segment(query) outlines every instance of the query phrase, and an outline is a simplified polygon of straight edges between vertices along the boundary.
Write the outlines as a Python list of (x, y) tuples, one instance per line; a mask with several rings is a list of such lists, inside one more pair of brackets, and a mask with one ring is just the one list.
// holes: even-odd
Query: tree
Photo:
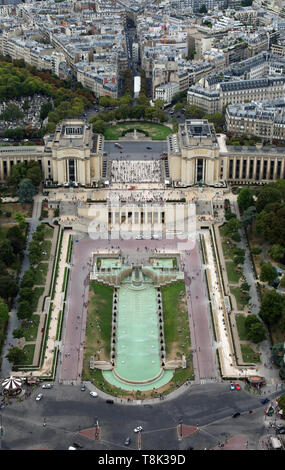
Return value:
[(243, 188), (238, 195), (237, 200), (239, 206), (242, 211), (244, 211), (249, 208), (249, 207), (254, 206), (254, 202), (252, 192), (249, 188)]
[(34, 285), (36, 280), (36, 276), (34, 271), (31, 269), (27, 270), (26, 270), (23, 276), (21, 283), (21, 288), (26, 288), (24, 287), (32, 288)]
[(245, 323), (245, 327), (248, 340), (255, 342), (253, 343), (258, 343), (262, 341), (266, 338), (266, 330), (263, 325), (260, 321), (256, 316), (257, 315), (248, 315), (246, 318)]
[(7, 239), (9, 239), (11, 243), (11, 244), (14, 254), (22, 254), (23, 251), (25, 247), (25, 238), (19, 226), (20, 225), (15, 225), (11, 227), (10, 227), (7, 232)]
[(29, 249), (29, 260), (31, 264), (33, 266), (39, 263), (41, 259), (41, 253), (42, 251), (41, 246), (39, 242), (35, 240), (33, 240), (30, 242)]
[(278, 404), (283, 413), (283, 416), (285, 416), (285, 395), (283, 395), (279, 397), (278, 400)]
[(0, 275), (0, 297), (8, 301), (10, 299), (16, 296), (16, 295), (18, 291), (18, 286), (15, 280), (9, 275), (5, 273), (2, 275)]
[(17, 347), (13, 347), (11, 348), (10, 348), (6, 357), (10, 363), (14, 364), (14, 365), (23, 363), (25, 359), (25, 354), (23, 350)]
[(47, 118), (48, 114), (52, 111), (53, 107), (52, 103), (51, 102), (47, 102), (43, 104), (42, 103), (40, 114), (40, 118), (42, 121)]
[(189, 117), (193, 118), (202, 119), (205, 114), (204, 110), (194, 105), (189, 105), (191, 106), (187, 106), (185, 110), (185, 114)]
[(23, 162), (21, 162), (14, 165), (13, 166), (11, 170), (11, 175), (9, 178), (9, 182), (13, 183), (11, 184), (16, 184), (18, 185), (22, 179), (23, 179), (26, 177), (27, 169), (26, 164)]
[(23, 287), (20, 292), (19, 302), (25, 301), (29, 302), (30, 306), (31, 305), (33, 298), (33, 291), (31, 287)]
[(284, 342), (280, 343), (277, 343), (273, 345), (270, 359), (276, 366), (281, 367), (283, 364), (284, 363), (283, 358), (285, 351)]
[(99, 99), (99, 105), (103, 107), (110, 107), (112, 102), (112, 99), (108, 96), (101, 96)]
[(26, 220), (25, 216), (21, 213), (17, 212), (14, 213), (14, 218), (18, 224), (20, 230), (25, 230)]
[(177, 102), (174, 107), (174, 110), (177, 112), (181, 112), (184, 106), (184, 103)]
[(205, 4), (203, 4), (200, 8), (199, 13), (203, 14), (207, 14), (207, 10), (208, 11)]
[(18, 306), (17, 315), (20, 320), (21, 318), (21, 320), (30, 318), (32, 315), (32, 311), (30, 305), (30, 303), (26, 300), (24, 300), (20, 302), (19, 301)]
[(17, 192), (18, 197), (21, 204), (27, 203), (28, 202), (32, 202), (33, 198), (33, 197), (36, 193), (35, 187), (34, 186), (32, 182), (29, 178), (24, 178), (20, 183)]
[(255, 206), (249, 206), (244, 212), (242, 218), (242, 223), (245, 228), (249, 227), (247, 226), (252, 226), (256, 218), (256, 214), (257, 215)]
[(240, 221), (236, 218), (232, 218), (226, 223), (225, 227), (225, 231), (224, 229), (225, 234), (232, 238), (232, 237), (242, 226)]
[(39, 186), (39, 185), (43, 179), (43, 173), (38, 162), (34, 161), (30, 161), (32, 162), (29, 162), (27, 170), (26, 177), (32, 181), (32, 183), (35, 187)]
[(262, 300), (259, 315), (266, 324), (271, 325), (277, 324), (285, 310), (285, 300), (283, 296), (279, 294), (274, 290), (267, 290), (264, 294)]
[(260, 279), (263, 282), (267, 282), (270, 284), (274, 282), (277, 276), (276, 268), (270, 263), (267, 263), (264, 262), (260, 263), (261, 268)]
[(0, 301), (0, 326), (8, 322), (9, 318), (9, 313), (7, 304), (2, 301)]
[(279, 244), (274, 244), (268, 251), (269, 254), (271, 258), (275, 261), (280, 261), (284, 258), (285, 254), (285, 248), (283, 247)]
[(93, 132), (95, 133), (99, 133), (103, 134), (105, 131), (107, 127), (105, 122), (101, 119), (97, 119), (93, 124)]
[(261, 189), (259, 193), (258, 193), (256, 205), (257, 211), (259, 213), (264, 209), (265, 209), (268, 204), (275, 202), (281, 202), (282, 196), (280, 190), (271, 185), (268, 185)]
[(2, 113), (0, 116), (0, 120), (1, 119), (5, 121), (15, 121), (23, 118), (24, 116), (24, 114), (16, 104), (11, 103), (9, 104), (8, 104), (6, 108)]
[(33, 240), (39, 242), (45, 241), (44, 240), (45, 235), (43, 231), (36, 231), (33, 236)]
[(8, 267), (12, 265), (15, 260), (15, 258), (10, 240), (9, 239), (5, 239), (0, 241), (0, 261), (2, 261)]
[(235, 213), (231, 212), (231, 210), (230, 209), (226, 209), (225, 212), (225, 219), (228, 221), (233, 218), (237, 218)]
[(150, 106), (150, 102), (148, 97), (143, 93), (140, 93), (136, 101), (137, 101), (137, 103), (144, 106), (145, 107)]
[(19, 328), (13, 330), (13, 337), (18, 339), (24, 337), (24, 331), (23, 327), (19, 327)]

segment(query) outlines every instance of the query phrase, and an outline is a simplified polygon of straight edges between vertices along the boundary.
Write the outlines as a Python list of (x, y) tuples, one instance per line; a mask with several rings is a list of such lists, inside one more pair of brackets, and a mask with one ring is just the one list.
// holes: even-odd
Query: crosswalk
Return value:
[(214, 383), (218, 381), (217, 380), (216, 378), (206, 378), (204, 379), (200, 379), (200, 384)]

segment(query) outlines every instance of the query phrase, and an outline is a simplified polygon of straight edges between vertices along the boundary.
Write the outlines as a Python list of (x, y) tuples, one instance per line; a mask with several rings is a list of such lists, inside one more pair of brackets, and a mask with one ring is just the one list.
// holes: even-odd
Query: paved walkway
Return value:
[[(67, 382), (75, 381), (79, 383), (83, 360), (86, 317), (87, 313), (91, 253), (97, 250), (107, 249), (115, 251), (119, 248), (124, 252), (132, 253), (134, 257), (138, 256), (137, 247), (141, 253), (145, 252), (151, 257), (151, 249), (156, 254), (170, 249), (177, 250), (177, 240), (162, 240), (158, 241), (150, 240), (111, 240), (93, 240), (86, 237), (75, 246), (72, 263), (73, 265), (69, 309), (66, 326), (66, 338), (64, 342), (64, 350), (61, 358), (62, 362), (60, 380)], [(198, 245), (188, 255), (184, 255), (186, 285), (187, 292), (190, 293), (189, 289), (193, 289), (190, 296), (195, 298), (191, 305), (188, 297), (189, 320), (194, 322), (190, 326), (191, 342), (198, 345), (194, 355), (195, 379), (213, 380), (217, 375), (214, 356), (210, 334), (210, 328), (204, 284)], [(189, 281), (194, 275), (197, 281), (189, 285)]]

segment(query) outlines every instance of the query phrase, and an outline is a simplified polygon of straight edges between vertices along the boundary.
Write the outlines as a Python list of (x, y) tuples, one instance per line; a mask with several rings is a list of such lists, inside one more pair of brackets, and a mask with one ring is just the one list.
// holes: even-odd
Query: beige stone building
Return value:
[(181, 186), (188, 186), (202, 183), (208, 185), (219, 186), (226, 183), (245, 184), (251, 183), (262, 184), (278, 179), (285, 179), (285, 149), (281, 147), (263, 147), (261, 143), (251, 147), (244, 147), (226, 146), (226, 135), (215, 135), (214, 125), (205, 120), (188, 120), (179, 126), (178, 133), (168, 136), (168, 156), (170, 176), (175, 183)]
[(168, 157), (170, 174), (173, 181), (180, 182), (184, 186), (192, 185), (201, 182), (211, 185), (219, 184), (219, 168), (220, 164), (219, 153), (219, 147), (213, 124), (210, 123), (206, 120), (186, 120), (185, 123), (179, 125), (179, 129), (177, 134), (173, 134), (168, 137)]
[[(107, 187), (112, 186), (117, 189), (126, 189), (127, 184), (135, 182), (136, 186), (141, 186), (161, 189), (172, 183), (177, 186), (186, 187), (201, 183), (211, 186), (220, 186), (229, 183), (246, 184), (250, 183), (263, 184), (281, 178), (285, 178), (285, 152), (284, 147), (263, 147), (261, 143), (251, 147), (242, 147), (226, 146), (226, 135), (216, 135), (213, 125), (206, 120), (190, 119), (179, 125), (178, 132), (167, 137), (168, 158), (152, 161), (150, 152), (149, 159), (145, 159), (145, 151), (141, 154), (142, 158), (138, 160), (132, 160), (118, 161), (119, 167), (114, 167), (114, 174), (108, 174), (103, 170), (106, 163), (104, 155), (104, 139), (102, 135), (94, 134), (90, 125), (81, 120), (66, 120), (58, 125), (54, 134), (45, 137), (45, 146), (0, 147), (0, 180), (5, 181), (10, 175), (14, 164), (22, 162), (27, 163), (32, 160), (38, 161), (43, 170), (45, 183), (49, 185), (68, 186), (71, 181), (76, 186), (92, 187), (100, 180), (105, 182)], [(166, 174), (166, 164), (169, 169)], [(109, 163), (116, 163), (113, 159)]]
[(68, 184), (70, 182), (82, 185), (91, 185), (100, 179), (102, 172), (102, 163), (104, 139), (102, 135), (94, 135), (90, 125), (81, 120), (66, 120), (57, 125), (55, 133), (45, 137), (45, 146), (29, 147), (0, 147), (0, 178), (2, 181), (11, 175), (12, 165), (22, 162), (27, 163), (32, 160), (38, 161), (43, 171), (45, 181), (60, 185)]

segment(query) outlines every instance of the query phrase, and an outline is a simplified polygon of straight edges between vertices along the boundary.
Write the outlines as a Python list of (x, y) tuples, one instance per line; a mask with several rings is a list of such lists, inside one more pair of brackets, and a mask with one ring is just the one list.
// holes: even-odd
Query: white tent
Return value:
[(22, 384), (22, 380), (20, 378), (16, 378), (12, 376), (10, 378), (6, 379), (2, 382), (2, 385), (3, 391), (7, 393), (7, 392), (12, 394), (16, 392), (20, 389), (21, 389)]

